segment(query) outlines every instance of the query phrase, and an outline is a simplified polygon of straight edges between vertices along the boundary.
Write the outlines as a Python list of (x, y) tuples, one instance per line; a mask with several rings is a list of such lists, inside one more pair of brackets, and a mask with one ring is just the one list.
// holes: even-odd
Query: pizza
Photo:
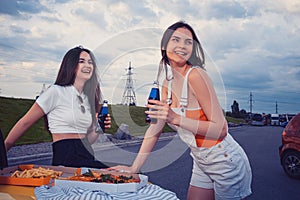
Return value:
[(87, 172), (83, 174), (79, 174), (72, 176), (66, 178), (65, 180), (82, 181), (90, 182), (107, 183), (111, 183), (115, 184), (122, 183), (139, 183), (140, 181), (138, 177), (136, 176), (124, 174), (120, 174), (114, 173), (116, 174), (110, 173), (106, 173), (93, 171), (89, 169), (88, 172)]

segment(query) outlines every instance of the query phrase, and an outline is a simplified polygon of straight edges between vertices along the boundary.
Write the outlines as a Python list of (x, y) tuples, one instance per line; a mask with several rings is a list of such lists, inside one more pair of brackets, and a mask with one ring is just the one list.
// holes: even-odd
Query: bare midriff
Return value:
[(64, 134), (58, 133), (53, 133), (52, 136), (53, 142), (54, 142), (65, 139), (81, 139), (87, 136), (86, 135), (86, 134), (70, 133), (62, 133)]

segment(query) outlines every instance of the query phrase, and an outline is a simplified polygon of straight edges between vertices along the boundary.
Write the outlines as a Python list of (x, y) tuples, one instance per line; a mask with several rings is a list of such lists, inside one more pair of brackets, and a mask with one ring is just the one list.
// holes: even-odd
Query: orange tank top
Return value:
[[(179, 110), (184, 111), (180, 113), (183, 115), (185, 115), (185, 117), (197, 120), (208, 121), (208, 120), (204, 112), (201, 108), (197, 108), (193, 109), (187, 108), (188, 100), (188, 76), (190, 72), (195, 67), (191, 67), (186, 74), (183, 85), (182, 92), (180, 100), (180, 107), (182, 108), (173, 108), (174, 111)], [(194, 137), (195, 141), (197, 147), (203, 147), (208, 148), (213, 146), (221, 142), (223, 140), (221, 139), (217, 139), (219, 140), (207, 138), (204, 136), (197, 134), (194, 133)], [(172, 102), (171, 92), (172, 84), (172, 79), (170, 79), (168, 83), (168, 96), (167, 101), (170, 105)], [(178, 111), (176, 113), (180, 114)]]

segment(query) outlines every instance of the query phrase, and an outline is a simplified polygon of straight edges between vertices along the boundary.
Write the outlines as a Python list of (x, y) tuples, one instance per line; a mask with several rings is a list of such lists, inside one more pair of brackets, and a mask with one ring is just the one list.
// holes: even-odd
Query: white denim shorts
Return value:
[(229, 133), (228, 133), (224, 140), (218, 144), (210, 148), (191, 148), (191, 155), (194, 161), (193, 166), (192, 175), (190, 185), (203, 188), (210, 189), (214, 189), (215, 195), (215, 199), (226, 200), (224, 199), (236, 200), (244, 198), (248, 196), (252, 193), (251, 190), (252, 174), (250, 165), (247, 157), (244, 151), (236, 141), (232, 137)]

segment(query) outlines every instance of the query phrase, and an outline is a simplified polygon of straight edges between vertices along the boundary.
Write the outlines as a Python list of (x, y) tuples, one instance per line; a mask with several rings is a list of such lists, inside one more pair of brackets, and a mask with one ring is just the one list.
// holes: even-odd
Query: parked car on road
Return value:
[(286, 122), (283, 122), (279, 125), (284, 128), (287, 126), (288, 122), (289, 121), (284, 121)]
[(262, 114), (257, 113), (253, 115), (252, 118), (251, 125), (258, 126), (264, 126), (266, 124), (266, 120), (263, 116)]
[(280, 115), (278, 114), (271, 114), (271, 125), (274, 126), (279, 126), (280, 124), (279, 119), (280, 121)]
[(296, 114), (282, 114), (280, 117), (280, 126), (285, 128), (288, 123), (295, 115)]
[(284, 129), (282, 133), (282, 144), (279, 148), (279, 154), (280, 156), (281, 164), (286, 174), (292, 178), (295, 178), (300, 179), (300, 113), (299, 113), (291, 119), (287, 125)]

